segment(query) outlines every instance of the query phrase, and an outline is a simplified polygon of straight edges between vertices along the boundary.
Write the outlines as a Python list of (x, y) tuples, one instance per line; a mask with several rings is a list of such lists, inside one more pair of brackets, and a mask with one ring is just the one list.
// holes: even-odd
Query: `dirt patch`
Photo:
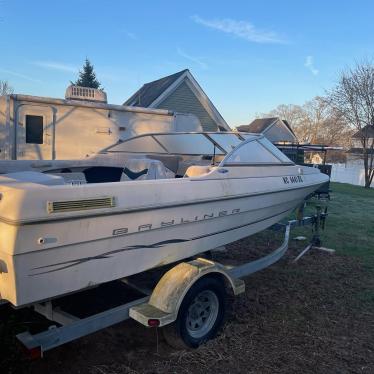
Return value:
[[(301, 373), (374, 373), (374, 310), (372, 300), (361, 296), (374, 287), (373, 279), (359, 258), (329, 254), (315, 250), (310, 252), (295, 265), (291, 261), (299, 251), (293, 242), (290, 250), (279, 263), (246, 279), (246, 293), (232, 300), (224, 328), (216, 339), (194, 351), (176, 351), (169, 347), (158, 330), (145, 328), (133, 321), (128, 321), (48, 352), (43, 360), (29, 363), (23, 357), (13, 335), (25, 329), (28, 321), (31, 328), (47, 322), (27, 310), (15, 311), (3, 306), (0, 311), (1, 355), (1, 373), (86, 373), (99, 374), (134, 373)], [(228, 253), (214, 253), (216, 259), (234, 264), (263, 255), (279, 243), (279, 238), (263, 233), (232, 244)]]

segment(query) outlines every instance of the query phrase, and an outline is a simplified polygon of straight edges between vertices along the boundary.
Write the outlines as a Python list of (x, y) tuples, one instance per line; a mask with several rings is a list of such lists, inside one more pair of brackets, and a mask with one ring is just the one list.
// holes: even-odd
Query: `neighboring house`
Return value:
[(179, 72), (145, 84), (124, 103), (125, 106), (132, 106), (172, 110), (173, 111), (183, 113), (189, 113), (195, 115), (200, 121), (204, 131), (231, 131), (231, 129), (202, 89), (188, 69)]
[(295, 134), (290, 126), (286, 120), (282, 120), (276, 117), (270, 118), (262, 118), (256, 119), (248, 125), (239, 126), (235, 129), (240, 132), (259, 133), (263, 133), (272, 143), (280, 142), (293, 143), (297, 143), (297, 138)]
[[(373, 144), (374, 138), (374, 125), (367, 125), (362, 129), (355, 133), (352, 137), (352, 147), (348, 150), (347, 155), (347, 164), (360, 165), (364, 162), (362, 160), (363, 158), (362, 156), (363, 152), (361, 139), (363, 134), (368, 140), (368, 148), (370, 148), (370, 145)], [(369, 154), (374, 152), (374, 150), (369, 150)]]
[(293, 146), (294, 143), (298, 143), (297, 137), (290, 126), (286, 120), (282, 120), (277, 117), (272, 117), (270, 118), (260, 118), (253, 121), (248, 125), (244, 125), (236, 127), (236, 130), (240, 132), (257, 133), (262, 133), (269, 140), (274, 143), (279, 143), (284, 144), (281, 146), (277, 144), (278, 148), (284, 153), (292, 160), (297, 163), (304, 163), (304, 152)]
[(374, 125), (367, 125), (362, 129), (354, 134), (352, 137), (352, 149), (357, 148), (362, 149), (362, 145), (361, 140), (362, 137), (368, 138), (370, 144), (373, 142), (374, 138)]
[(314, 164), (322, 164), (323, 162), (323, 156), (318, 153), (312, 153), (311, 158), (311, 163)]

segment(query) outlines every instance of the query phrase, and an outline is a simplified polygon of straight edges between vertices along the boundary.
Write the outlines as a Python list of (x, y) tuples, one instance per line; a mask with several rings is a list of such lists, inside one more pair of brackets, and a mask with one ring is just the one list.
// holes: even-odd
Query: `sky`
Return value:
[(266, 113), (280, 104), (301, 104), (317, 95), (322, 95), (335, 84), (341, 71), (364, 59), (374, 58), (374, 2), (361, 0), (351, 1), (290, 1), (201, 1), (131, 1), (92, 0), (38, 1), (0, 0), (0, 80), (6, 80), (13, 86), (16, 93), (62, 98), (69, 83), (77, 79), (78, 72), (87, 56), (93, 64), (98, 78), (108, 95), (108, 101), (113, 104), (121, 104), (143, 84), (187, 68), (190, 70), (229, 125), (233, 127), (249, 123), (258, 113)]

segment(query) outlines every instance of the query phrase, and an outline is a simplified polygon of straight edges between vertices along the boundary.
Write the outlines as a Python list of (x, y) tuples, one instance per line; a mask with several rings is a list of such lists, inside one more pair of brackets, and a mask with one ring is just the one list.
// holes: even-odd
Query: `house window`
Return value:
[(37, 144), (43, 144), (43, 117), (41, 116), (30, 115), (26, 115), (26, 143)]

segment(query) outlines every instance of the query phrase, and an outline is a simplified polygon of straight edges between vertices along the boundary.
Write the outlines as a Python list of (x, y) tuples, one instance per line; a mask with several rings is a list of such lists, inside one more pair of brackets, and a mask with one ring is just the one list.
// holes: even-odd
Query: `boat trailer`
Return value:
[[(41, 358), (46, 351), (116, 324), (131, 318), (148, 327), (157, 327), (166, 326), (165, 329), (178, 322), (182, 315), (187, 314), (180, 311), (185, 307), (186, 299), (191, 298), (191, 292), (202, 283), (212, 283), (211, 289), (214, 289), (214, 282), (222, 282), (235, 296), (245, 291), (245, 285), (242, 278), (268, 267), (276, 262), (284, 255), (288, 248), (291, 228), (298, 226), (312, 225), (314, 233), (312, 240), (296, 259), (298, 259), (314, 246), (320, 246), (320, 229), (324, 229), (327, 212), (317, 207), (316, 214), (299, 219), (291, 220), (284, 224), (277, 224), (272, 227), (276, 230), (284, 229), (284, 238), (282, 244), (271, 253), (259, 259), (237, 266), (225, 266), (217, 262), (201, 258), (177, 264), (163, 275), (154, 289), (145, 289), (130, 282), (126, 279), (120, 280), (124, 283), (141, 292), (144, 296), (132, 301), (83, 318), (78, 317), (65, 311), (60, 307), (54, 306), (51, 301), (32, 305), (34, 310), (48, 319), (59, 324), (60, 326), (51, 325), (47, 330), (33, 335), (27, 331), (17, 335), (18, 340), (23, 344), (30, 358)], [(206, 325), (209, 315), (205, 320), (199, 317), (194, 320), (188, 314), (185, 320), (187, 332), (191, 335), (188, 346), (194, 347), (213, 336), (206, 333), (207, 339), (201, 340), (196, 332), (199, 321)], [(189, 304), (188, 309), (203, 315), (208, 313), (208, 308), (204, 309), (201, 295), (205, 296), (205, 303), (211, 299), (213, 303), (209, 305), (209, 310), (218, 315), (219, 310), (215, 310), (213, 306), (218, 307), (214, 296), (203, 290), (198, 296), (200, 298)], [(220, 328), (211, 324), (211, 328)], [(171, 341), (165, 335), (167, 342)]]

